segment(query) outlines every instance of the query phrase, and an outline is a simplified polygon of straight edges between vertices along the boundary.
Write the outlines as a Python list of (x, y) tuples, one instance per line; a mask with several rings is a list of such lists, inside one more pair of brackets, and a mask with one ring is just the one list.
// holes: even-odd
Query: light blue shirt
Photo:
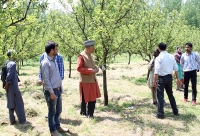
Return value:
[(183, 68), (183, 70), (184, 72), (191, 71), (195, 70), (200, 69), (200, 58), (198, 54), (194, 52), (191, 52), (191, 54), (187, 54), (186, 52), (182, 54), (180, 61), (180, 63)]
[(168, 53), (167, 51), (163, 51), (158, 55), (160, 56), (156, 57), (155, 62), (154, 68), (155, 68), (154, 74), (158, 74), (160, 76), (164, 76), (169, 74), (173, 74), (173, 70), (176, 71), (178, 71), (178, 67), (176, 63), (175, 59), (173, 55)]
[(48, 92), (53, 93), (53, 88), (56, 88), (61, 87), (62, 89), (62, 81), (60, 77), (58, 66), (56, 62), (55, 57), (54, 59), (47, 55), (47, 57), (42, 60), (40, 67), (42, 75), (44, 85), (44, 89), (50, 91)]
[[(58, 53), (55, 57), (55, 59), (58, 65), (60, 76), (61, 80), (65, 79), (64, 78), (64, 64), (63, 60), (62, 55)], [(43, 53), (40, 59), (40, 63), (41, 63), (43, 59), (47, 57), (47, 53), (45, 53), (47, 52)], [(41, 71), (39, 73), (39, 79), (42, 80)]]

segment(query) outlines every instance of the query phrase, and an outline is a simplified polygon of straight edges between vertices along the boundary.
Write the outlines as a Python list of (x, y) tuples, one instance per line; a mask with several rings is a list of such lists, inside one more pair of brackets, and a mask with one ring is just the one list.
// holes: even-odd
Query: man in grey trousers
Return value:
[(24, 105), (21, 93), (18, 86), (18, 72), (17, 74), (15, 59), (16, 61), (16, 52), (13, 50), (11, 50), (7, 52), (7, 55), (9, 58), (10, 59), (7, 64), (7, 70), (6, 83), (4, 88), (6, 91), (7, 103), (7, 107), (9, 110), (9, 114), (10, 124), (13, 125), (16, 123), (15, 117), (14, 115), (14, 111), (15, 111), (18, 118), (20, 124), (29, 123), (26, 120), (25, 112), (24, 107)]

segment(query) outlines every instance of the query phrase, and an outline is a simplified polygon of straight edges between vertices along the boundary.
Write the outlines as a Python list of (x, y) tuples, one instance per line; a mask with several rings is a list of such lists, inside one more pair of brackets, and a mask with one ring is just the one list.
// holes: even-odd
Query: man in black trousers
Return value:
[(158, 44), (158, 48), (160, 52), (159, 56), (155, 59), (155, 65), (154, 80), (154, 84), (153, 82), (154, 87), (157, 87), (157, 91), (158, 107), (158, 113), (154, 115), (156, 117), (161, 119), (164, 118), (164, 110), (163, 105), (164, 93), (164, 89), (165, 89), (169, 99), (172, 110), (174, 115), (178, 115), (178, 110), (177, 108), (175, 99), (173, 95), (172, 86), (172, 75), (174, 70), (175, 72), (176, 80), (178, 80), (178, 75), (177, 73), (178, 69), (174, 56), (166, 51), (167, 45), (164, 43), (162, 42)]
[(186, 52), (181, 56), (180, 63), (182, 65), (184, 73), (184, 86), (185, 84), (184, 93), (184, 102), (187, 102), (188, 100), (188, 89), (189, 81), (191, 78), (192, 90), (192, 105), (194, 105), (195, 107), (196, 103), (197, 91), (196, 87), (197, 81), (197, 71), (199, 71), (200, 67), (200, 58), (198, 54), (192, 51), (192, 47), (193, 47), (192, 43), (187, 43), (186, 42), (185, 47)]

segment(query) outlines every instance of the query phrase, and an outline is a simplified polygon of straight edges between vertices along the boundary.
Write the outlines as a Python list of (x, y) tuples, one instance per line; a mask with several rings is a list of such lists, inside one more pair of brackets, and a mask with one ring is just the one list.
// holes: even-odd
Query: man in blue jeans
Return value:
[(59, 70), (55, 57), (57, 55), (58, 49), (55, 42), (51, 41), (47, 43), (45, 47), (45, 52), (47, 53), (47, 57), (42, 60), (40, 67), (42, 75), (44, 86), (44, 93), (45, 97), (48, 107), (48, 121), (50, 132), (52, 136), (60, 136), (62, 135), (58, 132), (66, 132), (70, 131), (68, 129), (64, 129), (60, 127), (60, 115), (62, 111), (62, 98), (61, 94), (63, 93), (62, 82), (61, 78), (60, 77)]

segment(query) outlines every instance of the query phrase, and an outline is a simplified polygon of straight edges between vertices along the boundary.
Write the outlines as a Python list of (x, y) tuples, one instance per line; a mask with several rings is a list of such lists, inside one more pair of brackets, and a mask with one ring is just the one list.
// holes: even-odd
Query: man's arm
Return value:
[(200, 68), (200, 58), (198, 54), (196, 54), (196, 57), (195, 57), (197, 65), (197, 72), (199, 72)]
[(47, 62), (43, 62), (40, 67), (42, 75), (43, 75), (43, 77), (45, 89), (46, 90), (50, 92), (50, 97), (53, 101), (54, 99), (55, 101), (56, 97), (54, 93), (52, 85), (51, 85), (49, 73), (50, 72), (49, 69)]
[(84, 60), (82, 56), (80, 55), (78, 56), (77, 67), (77, 71), (83, 74), (89, 74), (87, 75), (91, 74), (96, 73), (98, 72), (98, 68), (94, 67), (96, 68), (85, 68), (84, 65)]
[(12, 83), (13, 79), (14, 79), (14, 75), (16, 71), (16, 64), (15, 63), (11, 65), (7, 65), (7, 73), (6, 80), (6, 84), (4, 88), (6, 90), (10, 89), (9, 88), (9, 84)]

